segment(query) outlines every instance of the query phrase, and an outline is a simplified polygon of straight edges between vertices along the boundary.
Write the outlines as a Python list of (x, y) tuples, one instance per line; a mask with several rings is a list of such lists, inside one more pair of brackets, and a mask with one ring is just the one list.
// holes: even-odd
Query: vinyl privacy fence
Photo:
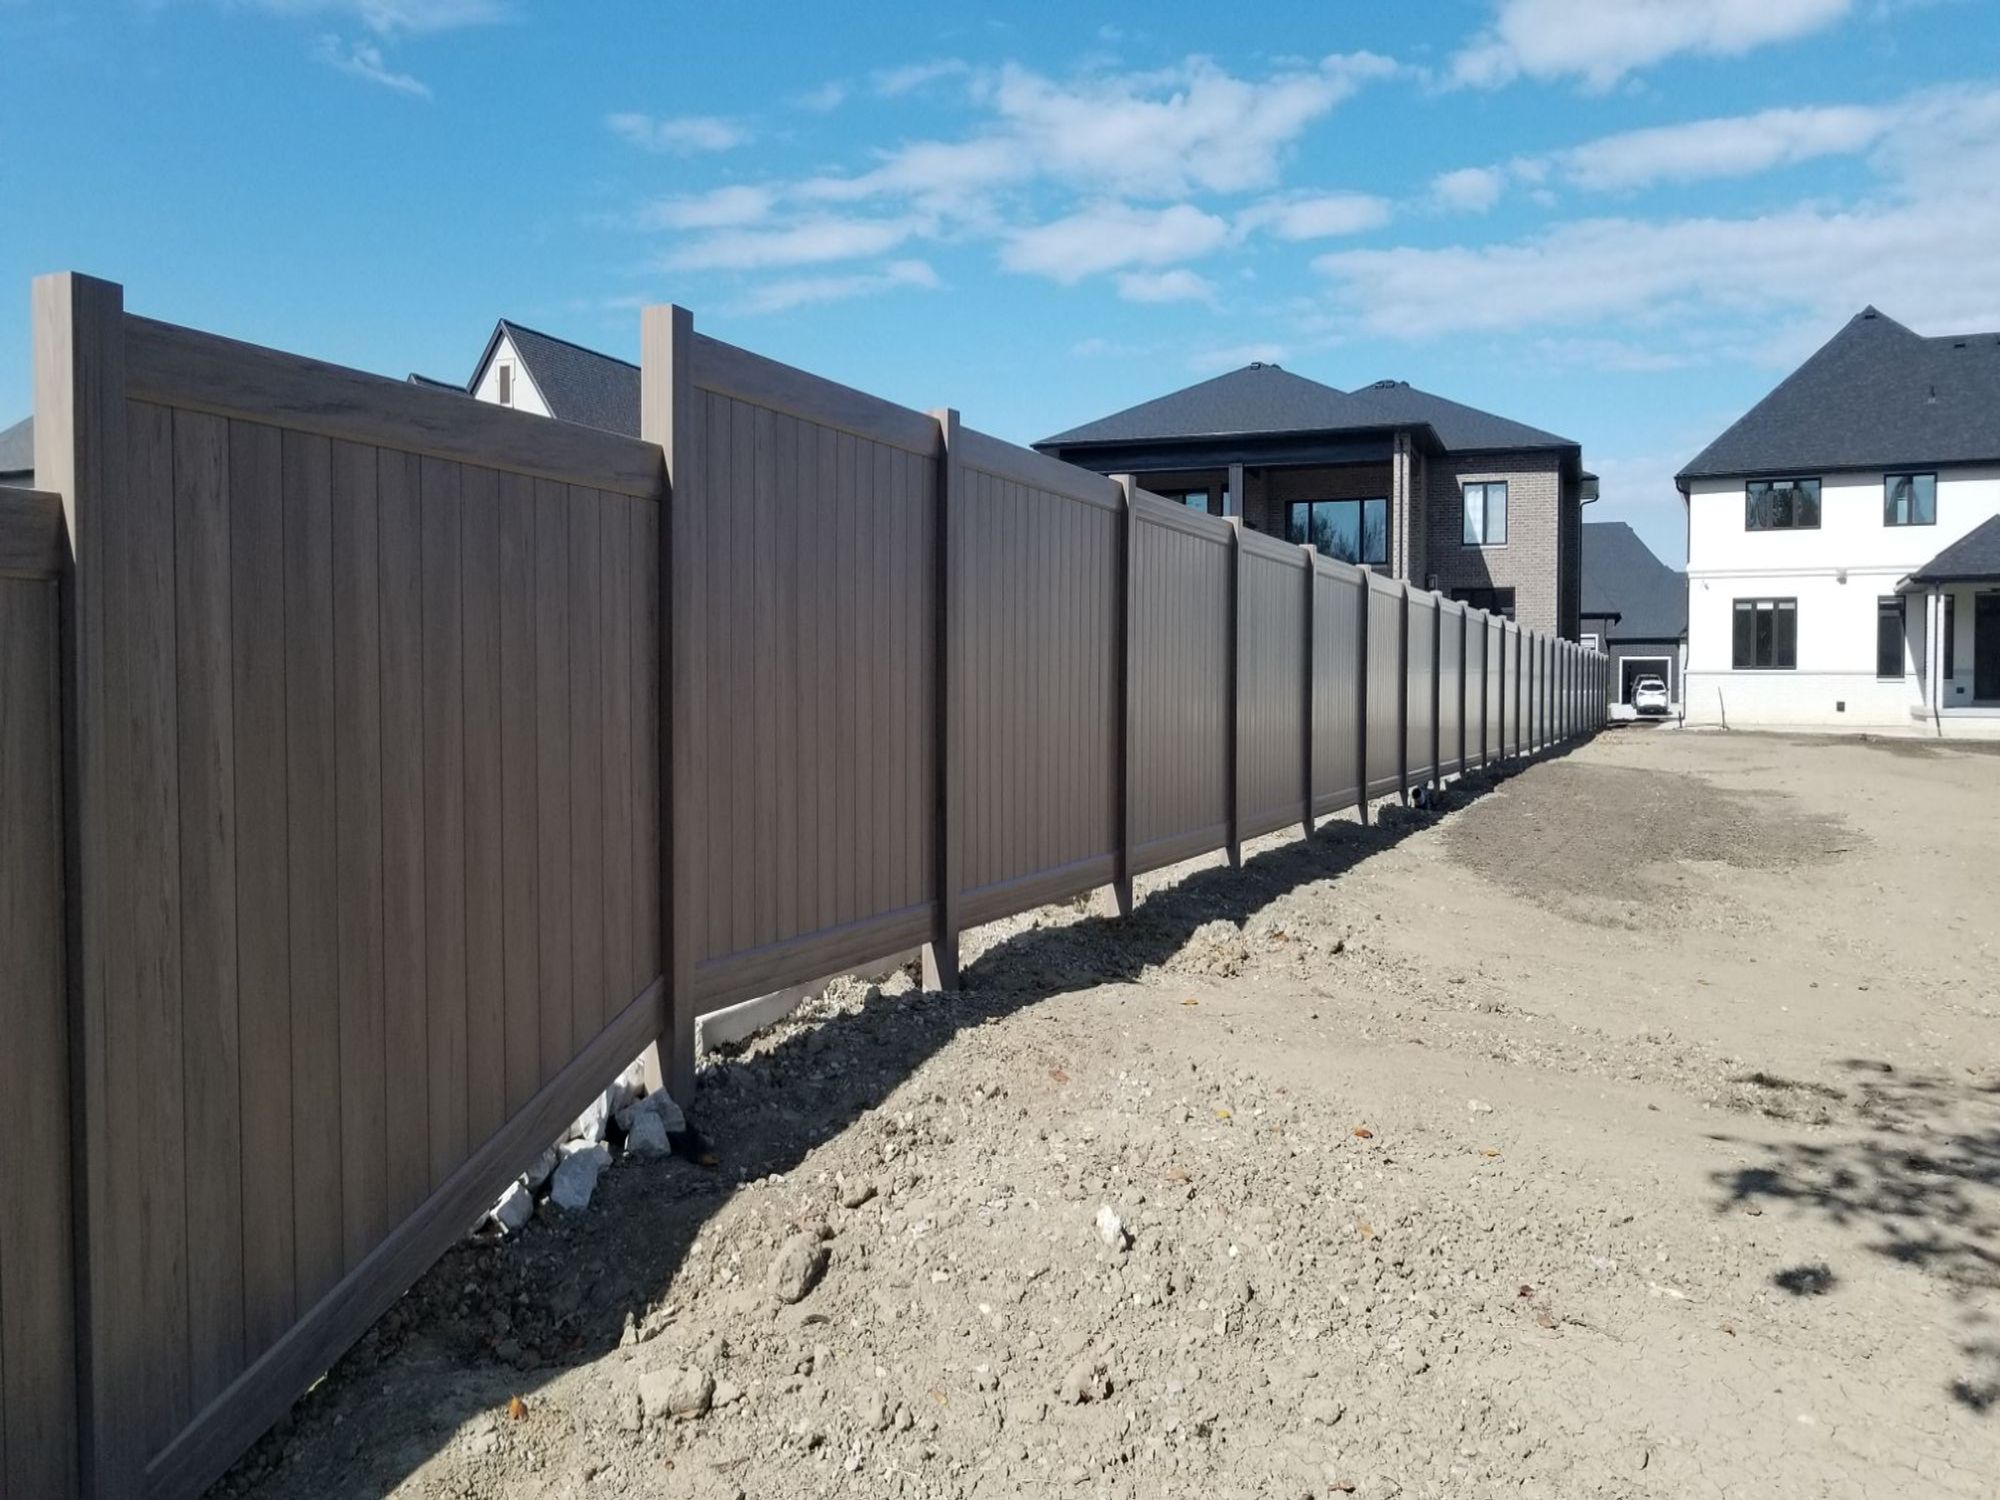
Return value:
[(630, 1059), (651, 1045), (676, 1093), (691, 1091), (696, 1015), (922, 943), (932, 983), (954, 984), (960, 928), (1109, 883), (1129, 906), (1134, 875), (1485, 765), (1589, 731), (1602, 718), (1603, 658), (963, 428), (955, 414), (910, 411), (698, 335), (680, 308), (644, 315), (644, 443), (544, 420), (127, 315), (116, 285), (63, 275), (36, 283), (37, 479), (55, 493), (0, 501), (0, 1123), (19, 1167), (0, 1177), (0, 1476), (6, 1495), (191, 1496), (222, 1471), (382, 1312)]

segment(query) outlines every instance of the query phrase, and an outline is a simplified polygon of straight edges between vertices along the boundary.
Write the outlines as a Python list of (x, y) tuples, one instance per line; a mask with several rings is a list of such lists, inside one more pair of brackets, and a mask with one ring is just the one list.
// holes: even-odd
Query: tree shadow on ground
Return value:
[[(2000, 1284), (2000, 1081), (1978, 1074), (1910, 1074), (1876, 1060), (1849, 1058), (1837, 1065), (1850, 1081), (1842, 1090), (1823, 1090), (1841, 1100), (1831, 1125), (1846, 1139), (1756, 1143), (1763, 1159), (1753, 1165), (1714, 1174), (1722, 1210), (1775, 1202), (1857, 1234), (1865, 1250), (1935, 1280), (1957, 1309), (1961, 1366), (1945, 1387), (1951, 1400), (1982, 1414), (2000, 1404), (2000, 1327), (1995, 1320)], [(1801, 1296), (1825, 1293), (1839, 1285), (1834, 1269), (1823, 1263), (1779, 1270), (1773, 1284)]]
[(1567, 753), (1561, 748), (1468, 774), (1434, 796), (1431, 811), (1379, 802), (1369, 825), (1344, 817), (1322, 823), (1313, 836), (1260, 840), (1239, 869), (1207, 863), (1145, 893), (1130, 916), (1078, 915), (1011, 933), (981, 949), (973, 933), (958, 993), (880, 995), (858, 1011), (706, 1058), (690, 1114), (713, 1154), (707, 1167), (680, 1156), (608, 1171), (588, 1212), (565, 1216), (545, 1204), (523, 1234), (510, 1243), (464, 1243), (447, 1254), (210, 1493), (282, 1497), (382, 1493), (405, 1480), (460, 1432), (575, 1366), (598, 1359), (621, 1344), (629, 1322), (670, 1316), (673, 1302), (709, 1292), (706, 1269), (694, 1286), (676, 1285), (709, 1219), (741, 1184), (792, 1171), (817, 1147), (879, 1105), (958, 1034), (1065, 993), (1135, 980), (1174, 958), (1199, 928), (1218, 919), (1241, 925), (1285, 895), (1337, 877), (1539, 763)]

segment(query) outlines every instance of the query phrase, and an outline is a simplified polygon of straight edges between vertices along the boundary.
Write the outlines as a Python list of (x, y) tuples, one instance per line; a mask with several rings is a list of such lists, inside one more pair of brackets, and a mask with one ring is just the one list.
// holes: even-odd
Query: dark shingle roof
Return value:
[(1255, 363), (1040, 440), (1037, 447), (1260, 434), (1384, 428), (1396, 425), (1395, 419), (1362, 399), (1267, 363)]
[(501, 334), (509, 338), (535, 385), (555, 418), (637, 437), (640, 431), (640, 371), (638, 366), (502, 319), (479, 362), (474, 379), (484, 368)]
[(468, 394), (466, 385), (425, 375), (419, 372), (411, 372), (407, 377), (407, 383), (427, 388), (439, 389), (464, 394)]
[(1871, 307), (1865, 309), (1682, 470), (1681, 480), (1779, 472), (2000, 460), (2000, 334), (1923, 337)]
[(1582, 555), (1584, 616), (1619, 615), (1618, 623), (1608, 632), (1610, 639), (1668, 640), (1680, 638), (1687, 630), (1687, 588), (1685, 575), (1664, 565), (1625, 522), (1596, 522), (1583, 525)]
[(33, 417), (28, 417), (0, 431), (0, 476), (22, 477), (32, 474), (34, 466)]
[(1429, 424), (1446, 452), (1459, 452), (1502, 449), (1577, 447), (1576, 443), (1558, 435), (1432, 394), (1400, 381), (1381, 381), (1354, 392), (1404, 425)]
[(2000, 579), (2000, 515), (1987, 519), (1966, 535), (1948, 546), (1910, 576), (1911, 582), (1926, 584)]
[(1564, 438), (1413, 388), (1405, 382), (1386, 381), (1348, 393), (1266, 363), (1255, 363), (1051, 436), (1034, 445), (1042, 450), (1077, 445), (1280, 434), (1377, 431), (1429, 427), (1445, 451), (1577, 446)]

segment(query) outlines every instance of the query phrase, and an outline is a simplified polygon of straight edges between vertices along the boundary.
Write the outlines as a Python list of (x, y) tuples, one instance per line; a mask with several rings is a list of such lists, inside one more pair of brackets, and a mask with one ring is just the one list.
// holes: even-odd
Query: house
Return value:
[(636, 437), (640, 428), (640, 367), (504, 319), (496, 325), (465, 389), (479, 400)]
[(1033, 446), (1064, 461), (1107, 474), (1131, 474), (1147, 489), (1216, 514), (1239, 515), (1247, 528), (1315, 545), (1332, 556), (1367, 565), (1571, 640), (1580, 636), (1582, 504), (1595, 493), (1576, 442), (1391, 380), (1345, 392), (1267, 363), (1256, 363), (1046, 438)]
[(1924, 337), (1869, 306), (1689, 463), (1676, 479), (1688, 511), (1689, 634), (1685, 704), (1692, 722), (1889, 726), (1926, 721), (1940, 733), (1984, 719), (2000, 730), (2000, 454), (2000, 333)]
[(1633, 683), (1641, 676), (1656, 675), (1666, 684), (1670, 700), (1679, 703), (1680, 665), (1687, 629), (1687, 584), (1685, 575), (1665, 565), (1625, 522), (1594, 522), (1583, 525), (1582, 639), (1586, 646), (1604, 650), (1617, 665), (1610, 687), (1613, 702), (1631, 704)]
[(32, 488), (34, 475), (33, 417), (28, 417), (0, 431), (0, 485)]

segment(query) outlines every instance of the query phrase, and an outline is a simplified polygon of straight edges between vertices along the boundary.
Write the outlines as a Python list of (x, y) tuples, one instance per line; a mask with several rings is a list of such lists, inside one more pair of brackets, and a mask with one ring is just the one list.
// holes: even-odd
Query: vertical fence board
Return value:
[(187, 1170), (189, 1258), (190, 1399), (197, 1409), (213, 1399), (243, 1366), (243, 1241), (235, 855), (235, 787), (230, 605), (229, 433), (226, 418), (180, 411), (174, 415), (174, 510), (181, 848), (182, 920), (181, 982), (184, 1001)]
[(506, 1114), (513, 1115), (534, 1095), (542, 1080), (541, 963), (536, 619), (536, 508), (533, 482), (522, 475), (502, 474), (499, 481), (498, 516), (500, 615), (501, 896), (504, 985)]
[(554, 1078), (572, 1052), (574, 1005), (573, 995), (570, 735), (572, 672), (569, 642), (571, 582), (567, 488), (540, 480), (536, 485), (535, 627), (539, 933), (541, 1082)]
[(602, 779), (603, 589), (599, 513), (592, 495), (572, 487), (568, 499), (569, 540), (570, 806), (571, 830), (571, 950), (573, 1011), (570, 1053), (580, 1050), (606, 1021), (604, 856), (605, 792)]
[(633, 972), (633, 891), (631, 880), (633, 835), (630, 730), (631, 567), (633, 555), (627, 506), (621, 498), (599, 493), (594, 502), (598, 512), (602, 588), (599, 746), (603, 805), (602, 877), (605, 952), (602, 1008), (606, 1019), (616, 1014), (640, 989)]
[(466, 466), (461, 477), (462, 546), (465, 937), (468, 1143), (476, 1144), (490, 1137), (507, 1118), (507, 999), (504, 954), (504, 868), (501, 652), (502, 614), (498, 477), (492, 470)]
[(422, 546), (422, 635), (425, 931), (428, 1037), (430, 1186), (435, 1191), (468, 1148), (465, 852), (463, 561), (461, 468), (457, 464), (426, 458), (420, 464)]
[(335, 800), (339, 813), (336, 840), (340, 1121), (344, 1269), (352, 1271), (395, 1222), (387, 1197), (388, 1147), (384, 1049), (386, 1045), (384, 855), (383, 846), (381, 614), (377, 451), (371, 446), (336, 441), (331, 451)]
[(399, 1220), (416, 1210), (430, 1187), (430, 1086), (425, 869), (426, 812), (421, 478), (416, 458), (384, 450), (378, 457), (378, 563), (380, 584), (383, 847), (384, 1020), (383, 1061), (387, 1155), (387, 1195), (391, 1214)]

